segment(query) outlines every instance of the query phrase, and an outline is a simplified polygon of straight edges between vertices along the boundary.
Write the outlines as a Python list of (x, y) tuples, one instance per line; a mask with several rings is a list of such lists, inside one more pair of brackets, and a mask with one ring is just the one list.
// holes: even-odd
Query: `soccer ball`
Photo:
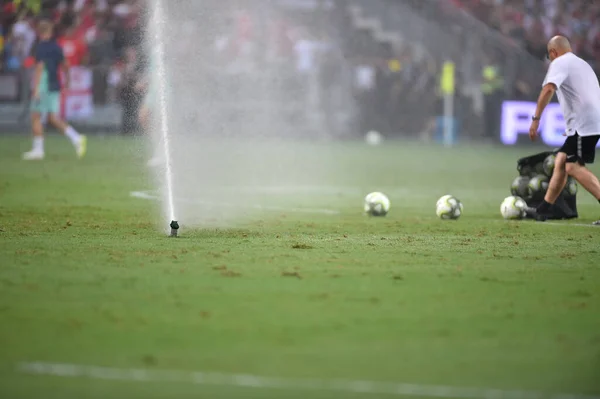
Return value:
[(541, 199), (544, 195), (547, 190), (548, 186), (548, 177), (544, 175), (537, 175), (530, 179), (528, 186), (528, 197), (534, 199)]
[(545, 173), (545, 161), (535, 164), (533, 173), (539, 175), (544, 175)]
[(551, 177), (553, 173), (556, 155), (552, 154), (546, 157), (543, 163), (543, 171), (546, 176)]
[(385, 216), (389, 212), (390, 206), (390, 201), (387, 196), (380, 192), (372, 192), (365, 197), (364, 202), (364, 210), (367, 215), (372, 216)]
[(517, 176), (513, 181), (511, 185), (511, 195), (519, 197), (524, 198), (528, 197), (529, 193), (528, 185), (530, 179), (526, 176)]
[(461, 202), (455, 197), (451, 195), (444, 195), (437, 201), (436, 206), (436, 213), (438, 217), (445, 220), (450, 219), (458, 219), (461, 215), (463, 210), (463, 206)]
[(571, 177), (569, 176), (564, 190), (567, 196), (572, 197), (576, 195), (578, 190), (578, 186), (576, 181)]
[(500, 211), (504, 219), (511, 220), (515, 220), (522, 219), (525, 215), (525, 210), (527, 206), (526, 202), (521, 198), (517, 196), (509, 196), (503, 200), (500, 207)]
[(521, 176), (526, 176), (528, 177), (535, 173), (532, 167), (528, 165), (524, 165), (522, 166), (520, 165), (518, 169), (520, 173)]

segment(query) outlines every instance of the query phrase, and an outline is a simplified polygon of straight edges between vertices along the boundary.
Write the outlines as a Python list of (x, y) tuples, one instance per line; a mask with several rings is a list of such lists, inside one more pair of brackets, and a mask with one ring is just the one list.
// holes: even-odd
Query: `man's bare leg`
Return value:
[(550, 204), (554, 204), (566, 185), (568, 176), (567, 172), (566, 161), (566, 153), (559, 152), (556, 156), (555, 161), (554, 170), (551, 178), (549, 184), (544, 200)]
[(567, 173), (580, 183), (583, 187), (599, 201), (600, 201), (600, 182), (598, 178), (584, 165), (577, 163), (569, 163), (566, 167)]
[[(149, 107), (144, 104), (140, 107), (138, 115), (138, 120), (143, 131), (150, 140), (152, 135), (151, 126), (151, 119), (152, 115)], [(161, 166), (163, 163), (163, 158), (158, 148), (154, 147), (153, 150), (154, 155), (147, 163), (148, 166), (155, 167)]]
[[(600, 202), (600, 182), (598, 178), (584, 165), (577, 163), (568, 163), (567, 166), (567, 173), (574, 178), (580, 184), (591, 194)], [(600, 225), (600, 220), (599, 220), (595, 222), (594, 221), (594, 225)]]
[(44, 137), (43, 126), (42, 122), (41, 113), (37, 112), (31, 112), (31, 120), (33, 136), (33, 140), (32, 147), (31, 151), (27, 152), (23, 154), (23, 160), (40, 160), (44, 159)]
[(555, 159), (555, 164), (553, 173), (549, 183), (548, 188), (543, 201), (536, 209), (536, 217), (539, 220), (545, 220), (551, 215), (551, 208), (563, 190), (567, 182), (566, 158), (567, 159), (566, 153), (558, 152)]
[(75, 148), (77, 153), (78, 157), (81, 158), (85, 155), (86, 151), (86, 137), (80, 134), (71, 126), (56, 115), (51, 113), (49, 116), (49, 122), (63, 133), (71, 142)]

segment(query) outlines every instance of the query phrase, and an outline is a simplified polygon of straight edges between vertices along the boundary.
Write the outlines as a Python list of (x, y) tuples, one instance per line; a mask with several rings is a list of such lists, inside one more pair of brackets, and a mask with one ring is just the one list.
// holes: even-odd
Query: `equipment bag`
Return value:
[[(554, 171), (554, 161), (557, 151), (547, 151), (519, 159), (517, 165), (517, 169), (523, 180), (529, 179), (527, 194), (522, 197), (530, 208), (535, 208), (542, 203), (545, 193), (547, 189), (547, 185)], [(554, 205), (551, 209), (553, 214), (549, 219), (572, 219), (578, 217), (576, 199), (577, 189), (577, 185), (574, 179), (568, 177), (567, 184), (565, 188), (558, 197)], [(511, 194), (515, 195), (514, 187)]]

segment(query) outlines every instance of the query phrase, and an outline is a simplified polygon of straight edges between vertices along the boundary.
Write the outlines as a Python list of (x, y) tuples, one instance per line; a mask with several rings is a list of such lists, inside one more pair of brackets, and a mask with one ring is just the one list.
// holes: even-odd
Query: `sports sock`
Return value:
[(42, 137), (34, 137), (33, 140), (32, 150), (36, 152), (44, 152), (44, 138)]
[(66, 130), (65, 133), (65, 134), (71, 141), (74, 145), (79, 143), (80, 139), (80, 135), (74, 128), (69, 125)]
[(549, 211), (552, 205), (553, 204), (551, 204), (544, 200), (537, 208), (537, 211), (541, 213), (544, 213)]

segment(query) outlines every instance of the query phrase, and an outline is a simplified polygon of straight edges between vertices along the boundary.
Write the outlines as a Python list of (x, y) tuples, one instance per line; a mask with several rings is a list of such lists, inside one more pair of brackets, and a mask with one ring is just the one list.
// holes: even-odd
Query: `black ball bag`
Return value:
[[(576, 194), (571, 194), (566, 189), (561, 192), (553, 207), (551, 208), (552, 212), (550, 219), (558, 220), (563, 219), (570, 219), (577, 218), (578, 216), (576, 201)], [(522, 158), (518, 160), (517, 169), (521, 176), (525, 176), (532, 177), (539, 173), (538, 169), (549, 155), (556, 155), (557, 151), (547, 151)], [(544, 200), (539, 198), (524, 198), (524, 199), (529, 207), (536, 208)]]

